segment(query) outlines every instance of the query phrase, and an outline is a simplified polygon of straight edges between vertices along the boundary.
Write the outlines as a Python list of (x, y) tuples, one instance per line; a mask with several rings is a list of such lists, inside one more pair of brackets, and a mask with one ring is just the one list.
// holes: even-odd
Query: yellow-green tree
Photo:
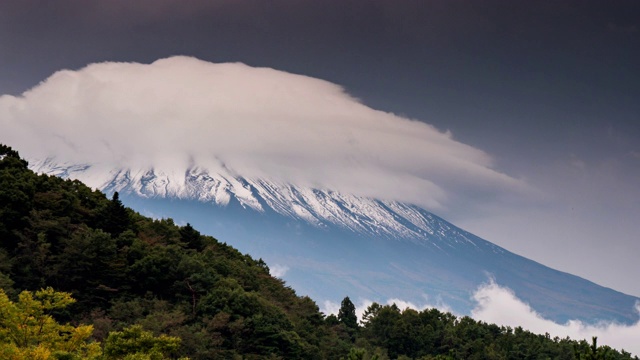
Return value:
[(69, 293), (54, 291), (51, 287), (34, 292), (24, 291), (20, 293), (17, 302), (12, 302), (1, 288), (0, 291), (0, 358), (10, 360), (19, 360), (28, 359), (32, 360), (67, 359), (92, 359), (100, 356), (101, 350), (98, 343), (88, 341), (94, 328), (90, 325), (73, 326), (68, 324), (60, 324), (50, 315), (51, 311), (67, 307), (75, 301)]
[(104, 350), (104, 358), (108, 360), (159, 360), (168, 359), (166, 354), (178, 349), (180, 345), (180, 338), (163, 335), (156, 337), (149, 331), (144, 331), (140, 325), (134, 325), (119, 331), (110, 333), (105, 341)]

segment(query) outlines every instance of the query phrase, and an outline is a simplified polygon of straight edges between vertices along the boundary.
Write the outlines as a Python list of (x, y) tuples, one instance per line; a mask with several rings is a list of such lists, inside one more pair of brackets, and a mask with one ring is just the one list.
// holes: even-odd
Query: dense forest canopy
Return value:
[[(5, 145), (0, 145), (0, 301), (15, 314), (25, 314), (23, 302), (57, 298), (65, 306), (42, 308), (32, 317), (50, 325), (59, 340), (51, 341), (35, 337), (32, 341), (18, 342), (14, 331), (17, 317), (0, 310), (0, 355), (12, 353), (12, 359), (44, 349), (41, 358), (76, 359), (82, 358), (117, 359), (126, 357), (140, 359), (188, 357), (192, 359), (565, 359), (633, 359), (629, 353), (597, 345), (596, 341), (551, 338), (547, 335), (537, 335), (519, 328), (501, 327), (433, 309), (419, 311), (374, 303), (366, 311), (361, 321), (356, 320), (354, 303), (346, 296), (337, 315), (325, 316), (312, 299), (298, 295), (280, 279), (273, 277), (264, 261), (241, 253), (225, 243), (201, 234), (190, 225), (178, 226), (170, 219), (153, 220), (123, 206), (116, 192), (111, 199), (77, 181), (33, 173), (17, 152)], [(147, 339), (135, 343), (129, 339)], [(76, 341), (73, 349), (68, 341)]]

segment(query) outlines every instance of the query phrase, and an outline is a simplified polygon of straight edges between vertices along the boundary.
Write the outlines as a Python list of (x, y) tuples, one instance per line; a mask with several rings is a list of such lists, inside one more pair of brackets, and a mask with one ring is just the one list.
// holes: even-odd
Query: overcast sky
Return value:
[(430, 124), (443, 133), (449, 130), (454, 140), (479, 150), (491, 157), (491, 168), (536, 190), (537, 197), (528, 196), (514, 204), (468, 195), (468, 205), (438, 213), (461, 227), (521, 255), (639, 297), (640, 251), (640, 40), (640, 1), (493, 1), (273, 0), (224, 0), (202, 1), (169, 0), (53, 1), (7, 0), (0, 2), (0, 93), (17, 96), (61, 69), (79, 69), (91, 63), (109, 61), (131, 61), (147, 63), (174, 55), (188, 55), (210, 62), (238, 62), (322, 79), (339, 85), (366, 106)]

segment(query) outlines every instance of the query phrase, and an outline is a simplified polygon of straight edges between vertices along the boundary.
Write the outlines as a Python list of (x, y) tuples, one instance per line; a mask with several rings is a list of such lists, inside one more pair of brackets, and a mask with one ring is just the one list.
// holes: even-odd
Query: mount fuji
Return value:
[(189, 222), (197, 228), (222, 240), (255, 257), (261, 257), (300, 294), (310, 296), (318, 301), (338, 301), (345, 296), (382, 302), (393, 299), (444, 306), (458, 313), (468, 313), (473, 307), (472, 294), (481, 284), (493, 281), (510, 289), (542, 316), (557, 322), (575, 319), (591, 323), (603, 320), (634, 324), (639, 318), (634, 308), (639, 299), (598, 285), (579, 277), (552, 269), (518, 255), (463, 230), (418, 206), (409, 203), (358, 196), (341, 192), (254, 177), (245, 177), (221, 166), (215, 173), (194, 165), (185, 172), (167, 172), (150, 168), (104, 169), (92, 164), (74, 164), (57, 162), (54, 157), (43, 160), (30, 160), (31, 167), (35, 171), (83, 181), (109, 193), (118, 192), (123, 202), (146, 215), (162, 218), (171, 218), (180, 224)]
[(179, 224), (191, 223), (197, 229), (214, 236), (255, 257), (262, 257), (276, 274), (303, 295), (308, 295), (319, 302), (338, 302), (343, 298), (383, 302), (393, 299), (448, 308), (462, 315), (475, 308), (472, 296), (487, 281), (509, 288), (542, 316), (560, 323), (572, 319), (593, 323), (601, 320), (634, 323), (639, 319), (634, 307), (638, 299), (549, 268), (510, 252), (457, 227), (429, 211), (474, 214), (475, 206), (531, 204), (543, 195), (525, 180), (502, 172), (491, 155), (423, 121), (371, 108), (348, 93), (341, 85), (307, 76), (237, 63), (214, 63), (177, 55), (148, 64), (109, 62), (91, 64), (78, 70), (60, 70), (20, 96), (0, 95), (0, 141), (21, 150), (35, 171), (83, 181), (87, 185), (109, 193), (118, 192), (124, 203), (147, 216), (172, 219)]

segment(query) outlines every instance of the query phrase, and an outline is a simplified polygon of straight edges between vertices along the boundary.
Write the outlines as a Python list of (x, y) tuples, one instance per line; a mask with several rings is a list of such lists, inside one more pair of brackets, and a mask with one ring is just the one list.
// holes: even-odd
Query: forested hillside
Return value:
[[(21, 303), (35, 292), (41, 297), (54, 296), (47, 288), (68, 293), (75, 301), (56, 295), (65, 301), (65, 306), (45, 308), (44, 312), (60, 323), (83, 329), (82, 325), (92, 325), (93, 330), (86, 344), (103, 350), (84, 355), (107, 359), (125, 358), (127, 352), (113, 352), (108, 346), (124, 334), (151, 332), (154, 336), (167, 335), (172, 339), (162, 353), (164, 357), (200, 359), (252, 359), (267, 358), (298, 359), (369, 359), (373, 358), (460, 359), (632, 359), (630, 354), (587, 342), (555, 338), (479, 322), (467, 317), (460, 318), (434, 309), (419, 311), (375, 304), (369, 307), (362, 322), (358, 322), (352, 302), (345, 297), (338, 316), (324, 316), (312, 299), (298, 295), (281, 280), (271, 276), (267, 264), (199, 232), (189, 225), (177, 226), (171, 219), (153, 220), (124, 207), (116, 192), (111, 199), (79, 182), (33, 173), (15, 150), (0, 144), (0, 294), (5, 293), (4, 308), (0, 310), (0, 352), (7, 347), (36, 347), (41, 345), (37, 337), (30, 341), (17, 342), (8, 308)], [(81, 355), (53, 353), (48, 358), (74, 359)], [(70, 328), (57, 334), (67, 341), (63, 333), (76, 331)], [(158, 354), (135, 358), (160, 358)]]

